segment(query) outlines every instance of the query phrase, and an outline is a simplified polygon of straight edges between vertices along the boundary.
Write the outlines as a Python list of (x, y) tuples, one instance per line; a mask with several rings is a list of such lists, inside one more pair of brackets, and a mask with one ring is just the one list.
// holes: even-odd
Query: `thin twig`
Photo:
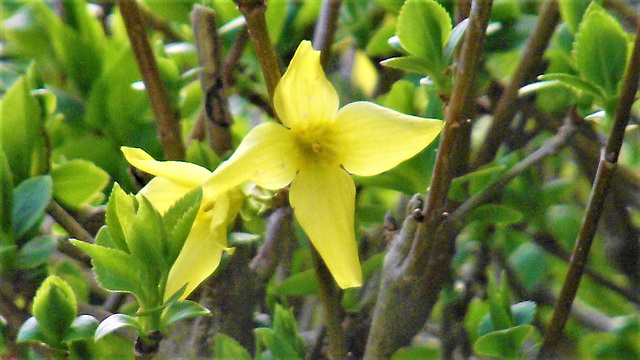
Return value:
[(540, 12), (535, 30), (528, 40), (521, 58), (521, 62), (513, 75), (509, 85), (505, 88), (495, 109), (493, 115), (493, 119), (488, 131), (487, 135), (475, 161), (474, 168), (481, 166), (489, 162), (495, 157), (501, 141), (507, 133), (510, 122), (517, 110), (516, 104), (518, 97), (518, 90), (534, 75), (534, 71), (540, 63), (544, 52), (558, 22), (560, 17), (558, 7), (557, 0), (547, 0)]
[(50, 216), (68, 232), (71, 237), (75, 238), (84, 242), (90, 243), (94, 243), (94, 239), (88, 231), (79, 223), (61, 206), (54, 200), (51, 200), (47, 208), (47, 211)]
[(348, 349), (344, 332), (342, 326), (343, 311), (340, 302), (340, 294), (334, 283), (334, 280), (322, 259), (315, 249), (311, 247), (312, 258), (318, 283), (318, 293), (324, 305), (326, 313), (326, 320), (328, 344), (328, 358), (334, 360), (347, 359)]
[(321, 9), (314, 32), (313, 45), (315, 49), (321, 51), (320, 60), (322, 65), (326, 70), (327, 63), (330, 57), (330, 53), (333, 36), (337, 27), (338, 17), (342, 1), (343, 0), (323, 0)]
[(171, 98), (160, 73), (146, 34), (144, 19), (136, 0), (118, 0), (120, 9), (130, 42), (144, 82), (158, 129), (158, 135), (167, 159), (172, 160), (184, 160), (185, 150), (181, 135), (181, 131), (178, 112), (171, 102)]
[(626, 127), (629, 121), (631, 108), (634, 102), (640, 76), (640, 23), (636, 30), (636, 36), (631, 56), (624, 80), (609, 139), (601, 156), (594, 184), (586, 211), (571, 258), (568, 271), (566, 276), (539, 354), (537, 359), (545, 359), (554, 354), (557, 341), (564, 328), (571, 305), (575, 297), (595, 234), (613, 176), (624, 137)]
[(242, 13), (245, 18), (250, 37), (254, 47), (255, 52), (261, 67), (265, 80), (270, 99), (272, 100), (274, 95), (277, 84), (279, 82), (281, 75), (278, 63), (278, 58), (271, 41), (269, 37), (265, 16), (267, 6), (265, 0), (233, 0), (238, 6), (238, 10)]
[(233, 75), (233, 72), (237, 66), (244, 52), (249, 39), (248, 31), (245, 28), (239, 32), (234, 42), (232, 47), (226, 57), (223, 67), (223, 77), (225, 86), (231, 87), (235, 83), (235, 79)]
[(166, 19), (153, 12), (144, 2), (138, 2), (138, 5), (143, 16), (146, 21), (150, 27), (160, 32), (164, 35), (168, 43), (176, 42), (185, 41), (184, 36), (174, 29), (173, 25)]
[(198, 55), (200, 65), (202, 69), (200, 81), (203, 95), (203, 108), (199, 115), (192, 137), (202, 140), (204, 139), (204, 131), (198, 131), (209, 128), (209, 139), (212, 147), (218, 155), (223, 155), (233, 148), (231, 133), (229, 128), (233, 122), (229, 108), (228, 100), (224, 92), (225, 88), (222, 70), (222, 45), (217, 32), (216, 15), (213, 10), (200, 5), (195, 5), (191, 14), (191, 18)]

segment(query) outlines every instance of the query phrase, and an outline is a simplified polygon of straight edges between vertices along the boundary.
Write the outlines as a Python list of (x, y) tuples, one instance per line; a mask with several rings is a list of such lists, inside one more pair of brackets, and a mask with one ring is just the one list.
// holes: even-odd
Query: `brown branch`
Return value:
[(270, 100), (272, 100), (274, 95), (277, 84), (279, 82), (281, 75), (278, 63), (278, 58), (270, 39), (266, 23), (265, 14), (267, 6), (265, 0), (233, 0), (237, 4), (239, 10), (245, 18), (250, 37), (264, 76), (267, 89), (269, 94)]
[(469, 109), (466, 104), (473, 103), (470, 98), (473, 94), (473, 86), (482, 50), (486, 30), (489, 20), (492, 4), (492, 0), (477, 0), (472, 3), (471, 15), (457, 67), (455, 81), (449, 103), (445, 106), (445, 125), (442, 132), (432, 180), (429, 189), (428, 200), (423, 208), (422, 215), (427, 222), (419, 227), (415, 247), (415, 255), (412, 259), (413, 272), (425, 267), (429, 257), (429, 244), (426, 227), (435, 229), (442, 219), (438, 212), (442, 211), (454, 173), (451, 164), (457, 153), (457, 140), (464, 124), (468, 119), (464, 111)]
[(196, 4), (191, 14), (191, 20), (194, 30), (194, 34), (200, 66), (202, 70), (200, 78), (203, 96), (203, 108), (198, 117), (196, 124), (192, 133), (192, 137), (202, 141), (205, 136), (205, 129), (209, 128), (209, 139), (212, 147), (217, 154), (221, 156), (233, 148), (231, 133), (229, 128), (233, 122), (229, 108), (228, 100), (224, 92), (225, 88), (222, 64), (222, 45), (217, 32), (216, 15), (214, 10)]
[(233, 72), (237, 66), (243, 54), (250, 36), (245, 28), (238, 34), (231, 49), (228, 54), (223, 66), (223, 74), (224, 82), (225, 86), (230, 87), (235, 83), (235, 79), (233, 75)]
[[(451, 100), (445, 111), (445, 123), (427, 204), (423, 205), (418, 197), (410, 202), (410, 215), (406, 217), (401, 230), (391, 243), (389, 251), (386, 256), (377, 301), (374, 311), (364, 359), (389, 359), (397, 349), (408, 344), (413, 336), (424, 326), (439, 296), (440, 291), (449, 277), (449, 264), (454, 252), (455, 236), (433, 238), (443, 216), (436, 216), (444, 204), (452, 177), (451, 158), (455, 153), (455, 145), (461, 125), (465, 120), (465, 104), (472, 95), (472, 88), (476, 73), (492, 5), (492, 0), (474, 0), (472, 4), (470, 20), (459, 59)], [(437, 244), (442, 251), (429, 252), (432, 244)]]
[(321, 51), (320, 61), (323, 67), (326, 70), (328, 59), (329, 61), (332, 41), (337, 25), (339, 13), (342, 2), (342, 0), (323, 0), (321, 9), (314, 32), (313, 45), (315, 49)]
[(181, 131), (178, 112), (172, 105), (169, 93), (161, 76), (146, 34), (144, 19), (136, 0), (118, 0), (120, 9), (130, 42), (144, 82), (158, 129), (158, 135), (167, 159), (172, 160), (184, 160), (185, 151), (181, 136)]
[(547, 0), (540, 12), (535, 30), (528, 40), (521, 58), (521, 62), (513, 75), (510, 84), (504, 89), (493, 114), (493, 120), (489, 128), (487, 135), (474, 164), (474, 168), (479, 167), (491, 161), (495, 156), (502, 140), (507, 133), (510, 122), (517, 110), (518, 90), (535, 75), (534, 72), (539, 65), (544, 52), (558, 22), (560, 17), (558, 7), (557, 0)]
[(566, 276), (539, 354), (537, 359), (544, 359), (555, 353), (555, 346), (559, 337), (563, 331), (571, 305), (575, 297), (594, 237), (616, 167), (626, 128), (629, 121), (631, 108), (634, 102), (640, 76), (640, 23), (637, 28), (633, 49), (624, 80), (609, 139), (601, 156), (592, 191), (586, 211), (571, 258), (568, 271)]
[(47, 208), (47, 211), (50, 216), (68, 232), (71, 237), (75, 238), (84, 242), (90, 243), (94, 243), (94, 239), (88, 231), (79, 223), (61, 206), (54, 200), (51, 200)]

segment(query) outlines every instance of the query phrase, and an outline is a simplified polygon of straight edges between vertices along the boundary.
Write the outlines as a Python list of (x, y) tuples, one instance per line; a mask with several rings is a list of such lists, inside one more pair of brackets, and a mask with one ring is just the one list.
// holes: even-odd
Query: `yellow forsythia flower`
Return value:
[[(164, 297), (165, 301), (187, 283), (187, 288), (181, 299), (187, 296), (216, 269), (220, 262), (224, 250), (230, 250), (227, 246), (227, 226), (234, 220), (238, 213), (242, 202), (241, 194), (236, 190), (225, 192), (211, 192), (203, 189), (203, 197), (200, 208), (190, 232), (179, 255), (169, 273)], [(209, 179), (212, 174), (209, 170), (194, 164), (176, 161), (157, 161), (141, 149), (122, 147), (123, 152), (128, 162), (137, 168), (155, 176), (138, 194), (145, 196), (162, 215), (180, 198)]]

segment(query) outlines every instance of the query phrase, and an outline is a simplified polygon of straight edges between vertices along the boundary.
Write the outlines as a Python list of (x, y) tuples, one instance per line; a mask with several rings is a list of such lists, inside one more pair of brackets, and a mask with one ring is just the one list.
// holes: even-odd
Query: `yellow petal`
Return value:
[(344, 170), (335, 165), (329, 165), (325, 163), (315, 163), (304, 167), (296, 176), (292, 183), (290, 190), (290, 201), (299, 223), (322, 258), (336, 281), (341, 288), (355, 287), (362, 285), (362, 277), (354, 231), (355, 192), (355, 187), (352, 179)]
[(274, 107), (281, 121), (289, 128), (303, 131), (311, 127), (331, 122), (339, 106), (339, 98), (333, 86), (327, 79), (320, 63), (320, 52), (313, 49), (310, 41), (303, 41), (299, 46), (287, 70), (277, 85), (274, 96)]
[(368, 102), (355, 102), (341, 108), (336, 116), (336, 121), (332, 126), (332, 132), (331, 145), (339, 160), (346, 170), (354, 174), (365, 176), (375, 175), (393, 168), (401, 162), (410, 158), (419, 152), (434, 140), (444, 125), (443, 121), (406, 115), (384, 107)]
[(155, 177), (139, 191), (139, 195), (144, 195), (159, 212), (163, 214), (178, 200), (191, 190), (194, 188), (162, 177)]
[(174, 161), (156, 161), (142, 149), (126, 147), (120, 147), (128, 162), (135, 167), (143, 171), (156, 176), (164, 177), (189, 186), (195, 186), (200, 184), (206, 180), (212, 173), (203, 167), (186, 162)]
[(352, 69), (351, 80), (352, 84), (361, 88), (365, 96), (372, 97), (376, 89), (378, 81), (378, 72), (374, 65), (364, 51), (357, 49), (354, 54), (354, 63)]
[(250, 180), (264, 188), (275, 190), (284, 187), (290, 183), (299, 167), (299, 156), (298, 145), (290, 131), (280, 124), (272, 123), (263, 123), (251, 130), (231, 157), (217, 168), (212, 175), (203, 186), (204, 192), (208, 194), (220, 194), (238, 185)]
[(164, 296), (165, 301), (186, 284), (187, 288), (181, 299), (185, 298), (218, 267), (222, 255), (223, 249), (219, 244), (224, 242), (226, 245), (226, 228), (218, 227), (216, 232), (211, 232), (210, 221), (206, 221), (211, 217), (201, 218), (200, 213), (195, 221), (190, 233), (179, 255), (169, 273)]

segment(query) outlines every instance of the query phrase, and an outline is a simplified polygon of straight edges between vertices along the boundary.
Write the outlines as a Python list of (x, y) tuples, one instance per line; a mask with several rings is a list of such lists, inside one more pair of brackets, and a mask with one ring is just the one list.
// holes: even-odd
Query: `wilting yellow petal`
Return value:
[(434, 140), (444, 125), (443, 121), (406, 115), (384, 107), (368, 102), (355, 102), (341, 108), (336, 116), (336, 121), (332, 126), (332, 132), (331, 145), (338, 159), (345, 169), (354, 174), (365, 176), (375, 175), (393, 168), (401, 162), (410, 158), (419, 152)]
[(336, 281), (341, 288), (355, 287), (362, 285), (362, 277), (354, 231), (355, 187), (352, 179), (345, 171), (336, 165), (330, 165), (326, 163), (312, 163), (304, 167), (296, 176), (292, 183), (290, 190), (290, 201), (297, 219), (322, 258)]
[(303, 41), (299, 46), (287, 70), (278, 84), (273, 99), (276, 112), (283, 123), (290, 128), (303, 131), (311, 127), (331, 122), (339, 106), (339, 98), (333, 86), (327, 79), (320, 63), (320, 52), (313, 49), (310, 41)]
[(185, 298), (203, 281), (216, 269), (220, 262), (223, 250), (219, 243), (226, 243), (226, 228), (218, 227), (216, 232), (211, 233), (210, 216), (201, 217), (202, 214), (198, 214), (190, 233), (179, 255), (169, 273), (164, 296), (165, 301), (186, 284), (187, 288), (181, 299)]
[(173, 204), (187, 193), (193, 189), (192, 187), (161, 177), (155, 177), (139, 191), (139, 195), (144, 195), (162, 215), (173, 205)]
[(298, 145), (290, 131), (280, 124), (272, 123), (263, 123), (251, 130), (244, 139), (232, 156), (215, 170), (213, 174), (203, 185), (204, 192), (208, 194), (220, 194), (238, 185), (250, 180), (264, 188), (273, 190), (281, 188), (289, 184), (297, 171), (299, 166), (299, 156)]
[(207, 179), (212, 173), (203, 167), (186, 162), (174, 161), (156, 161), (142, 149), (126, 147), (122, 146), (121, 149), (129, 163), (139, 169), (150, 174), (166, 178), (185, 185), (192, 186), (197, 186)]

